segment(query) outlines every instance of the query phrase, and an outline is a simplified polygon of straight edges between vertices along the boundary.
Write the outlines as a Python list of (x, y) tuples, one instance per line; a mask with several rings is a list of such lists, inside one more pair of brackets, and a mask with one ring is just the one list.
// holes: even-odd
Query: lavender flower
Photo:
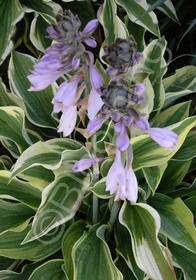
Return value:
[(99, 162), (104, 161), (105, 158), (94, 158), (89, 159), (84, 159), (80, 160), (74, 164), (74, 166), (72, 168), (73, 171), (78, 172), (83, 171), (89, 168), (95, 163)]
[(98, 24), (98, 20), (96, 19), (91, 20), (86, 26), (82, 32), (78, 30), (81, 24), (77, 16), (74, 16), (70, 11), (66, 11), (63, 15), (56, 16), (57, 24), (52, 24), (47, 30), (51, 39), (56, 41), (56, 43), (46, 49), (46, 53), (34, 67), (33, 73), (27, 77), (31, 81), (31, 86), (29, 90), (37, 91), (42, 90), (48, 86), (56, 80), (61, 76), (68, 72), (77, 70), (80, 65), (81, 57), (86, 53), (85, 46), (82, 44), (84, 43), (92, 47), (96, 47), (96, 41), (91, 36)]
[(163, 147), (174, 151), (174, 146), (178, 144), (178, 135), (172, 131), (162, 128), (150, 128), (150, 126), (147, 120), (143, 118), (140, 118), (136, 117), (134, 122), (133, 125), (138, 128), (149, 134), (149, 136), (161, 146)]

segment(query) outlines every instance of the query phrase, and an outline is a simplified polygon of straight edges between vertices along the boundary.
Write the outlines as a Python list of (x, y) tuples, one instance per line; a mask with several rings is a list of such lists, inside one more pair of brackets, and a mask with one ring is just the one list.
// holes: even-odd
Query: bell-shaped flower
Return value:
[(116, 193), (114, 201), (119, 199), (124, 200), (126, 197), (126, 175), (124, 167), (121, 160), (121, 153), (117, 148), (116, 153), (115, 160), (108, 172), (106, 180), (106, 191), (109, 191), (111, 195), (112, 194)]
[(168, 130), (169, 129), (159, 128), (149, 128), (146, 132), (148, 133), (151, 138), (161, 146), (165, 148), (169, 149), (173, 151), (175, 150), (173, 147), (178, 144), (178, 140), (179, 138), (177, 134), (172, 131)]
[(72, 105), (74, 101), (77, 91), (78, 83), (80, 82), (81, 78), (78, 76), (76, 76), (73, 80), (69, 80), (62, 83), (59, 88), (55, 96), (52, 101), (52, 104), (57, 104), (62, 103), (63, 107), (68, 107)]
[(58, 132), (63, 132), (63, 136), (65, 137), (71, 134), (75, 127), (77, 118), (77, 106), (72, 106), (64, 108), (63, 112), (61, 116), (59, 125), (58, 130)]
[(72, 168), (72, 170), (76, 172), (80, 172), (85, 170), (89, 168), (95, 163), (99, 162), (104, 161), (105, 158), (101, 157), (103, 158), (97, 158), (83, 159), (76, 162)]

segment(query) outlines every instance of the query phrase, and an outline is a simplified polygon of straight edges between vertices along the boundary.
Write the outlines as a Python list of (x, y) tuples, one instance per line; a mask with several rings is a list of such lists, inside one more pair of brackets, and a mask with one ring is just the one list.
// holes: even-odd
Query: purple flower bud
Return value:
[(143, 94), (146, 89), (146, 85), (142, 83), (140, 84), (136, 84), (135, 88), (135, 92), (138, 96), (139, 95)]
[(171, 150), (174, 151), (174, 149), (173, 147), (178, 144), (178, 140), (179, 138), (177, 134), (172, 131), (162, 128), (149, 128), (146, 132), (148, 133), (151, 138), (161, 146), (163, 147)]
[(126, 198), (130, 201), (135, 202), (137, 201), (138, 193), (138, 186), (137, 179), (134, 172), (133, 171), (132, 167), (128, 167), (130, 168), (128, 170), (126, 166), (125, 170), (126, 176)]
[(124, 125), (127, 127), (129, 127), (133, 121), (132, 117), (127, 115), (126, 115), (122, 118), (124, 119), (122, 120)]
[(87, 51), (85, 51), (85, 54), (89, 67), (94, 63), (94, 56), (91, 52)]
[(89, 96), (88, 103), (88, 116), (90, 120), (93, 120), (98, 112), (99, 112), (104, 103), (103, 102), (100, 96), (94, 88), (92, 88)]
[(94, 19), (90, 21), (89, 21), (85, 27), (82, 33), (84, 35), (88, 34), (89, 35), (90, 35), (94, 32), (97, 27), (99, 22), (98, 19)]
[(122, 163), (121, 158), (121, 153), (117, 148), (116, 153), (115, 160), (108, 172), (106, 180), (106, 191), (109, 191), (111, 195), (112, 194), (116, 193), (115, 200), (122, 199), (123, 201), (126, 197), (126, 189), (125, 191), (126, 185), (126, 177), (125, 170)]
[(92, 38), (85, 38), (82, 40), (86, 43), (85, 44), (89, 46), (89, 47), (96, 48), (97, 44), (97, 42)]
[(124, 124), (123, 124), (121, 120), (115, 124), (114, 125), (115, 133), (117, 134), (121, 134), (119, 135), (124, 134), (125, 134), (126, 130), (126, 128)]
[(105, 158), (95, 158), (93, 159), (84, 159), (80, 160), (74, 164), (74, 167), (73, 165), (72, 170), (76, 172), (80, 172), (85, 170), (91, 167), (91, 165), (92, 165), (97, 162), (100, 162), (105, 160)]
[(80, 58), (75, 58), (75, 56), (72, 60), (72, 64), (73, 70), (75, 70), (79, 67), (80, 63)]
[(60, 119), (59, 127), (58, 128), (58, 132), (63, 132), (63, 136), (65, 137), (72, 133), (73, 129), (74, 130), (77, 118), (77, 106), (72, 106), (70, 107), (64, 108), (62, 115)]
[(93, 134), (98, 130), (100, 129), (103, 124), (109, 116), (110, 115), (105, 115), (101, 117), (99, 117), (93, 120), (88, 124), (87, 128), (87, 132), (89, 135)]
[(118, 72), (118, 70), (111, 67), (108, 67), (106, 70), (107, 74), (111, 76), (113, 76), (117, 74)]

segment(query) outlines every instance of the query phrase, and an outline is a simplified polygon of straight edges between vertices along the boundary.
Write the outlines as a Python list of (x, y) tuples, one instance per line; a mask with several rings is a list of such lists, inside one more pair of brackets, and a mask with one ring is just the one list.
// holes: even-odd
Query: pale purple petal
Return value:
[(99, 112), (104, 103), (103, 102), (100, 96), (94, 88), (92, 88), (89, 96), (88, 103), (88, 116), (90, 120), (93, 120), (98, 112)]
[(126, 176), (125, 171), (121, 159), (121, 153), (117, 148), (116, 153), (115, 160), (108, 172), (106, 180), (106, 191), (110, 191), (110, 194), (112, 194), (116, 193), (115, 200), (121, 199), (125, 199)]
[(99, 117), (93, 120), (88, 124), (87, 128), (87, 132), (89, 135), (93, 134), (98, 130), (100, 129), (103, 124), (109, 116), (105, 115), (107, 116)]
[(120, 135), (125, 133), (126, 132), (126, 128), (124, 124), (123, 125), (122, 121), (120, 121), (115, 124), (114, 125), (115, 132), (116, 134), (120, 134)]
[(28, 78), (31, 83), (31, 88), (30, 86), (29, 91), (39, 91), (44, 89), (54, 82), (57, 79), (65, 73), (65, 71), (58, 71), (56, 72), (45, 73), (39, 74), (41, 73), (36, 73), (36, 72), (26, 77), (28, 77)]
[(135, 120), (133, 124), (134, 127), (138, 128), (147, 132), (148, 129), (150, 128), (149, 123), (146, 119), (142, 118), (139, 118), (135, 119)]
[(89, 35), (93, 33), (97, 27), (98, 23), (99, 23), (98, 19), (94, 19), (90, 21), (89, 21), (85, 27), (82, 33), (84, 35), (88, 34)]
[(174, 149), (173, 147), (178, 144), (178, 139), (179, 139), (177, 134), (172, 131), (162, 128), (149, 128), (146, 132), (148, 133), (151, 138), (161, 146), (163, 147), (174, 151)]
[(138, 184), (136, 176), (131, 166), (129, 169), (125, 168), (126, 176), (126, 198), (130, 201), (135, 202), (137, 201), (138, 193)]
[(119, 150), (124, 151), (128, 148), (130, 141), (129, 137), (128, 136), (127, 132), (126, 132), (123, 134), (119, 135), (116, 139), (116, 146)]
[(97, 44), (98, 43), (94, 40), (96, 39), (90, 38), (85, 38), (82, 40), (86, 43), (85, 44), (89, 46), (89, 47), (96, 48)]
[(93, 88), (97, 90), (101, 87), (103, 83), (102, 80), (100, 73), (98, 71), (94, 65), (93, 64), (90, 68), (90, 80)]
[(63, 132), (63, 136), (65, 137), (71, 134), (75, 127), (76, 122), (77, 118), (77, 106), (70, 106), (72, 107), (65, 108), (62, 115), (60, 119), (59, 127), (58, 128), (58, 132)]
[(138, 84), (136, 84), (135, 88), (135, 92), (138, 96), (139, 95), (143, 94), (146, 89), (146, 85), (142, 83)]
[(78, 59), (74, 58), (72, 61), (72, 66), (74, 71), (75, 70), (79, 67), (80, 63), (80, 58), (76, 58)]
[(124, 125), (127, 127), (129, 127), (133, 121), (132, 117), (127, 115), (126, 115), (122, 118), (124, 119), (122, 120)]
[(78, 75), (74, 80), (70, 81), (70, 80), (63, 82), (59, 88), (55, 96), (52, 101), (53, 104), (57, 103), (61, 103), (66, 107), (71, 106), (73, 103), (77, 92), (77, 88), (78, 84), (81, 79)]
[(105, 158), (96, 158), (92, 159), (83, 159), (75, 163), (73, 167), (72, 166), (72, 170), (76, 172), (80, 172), (85, 170), (91, 167), (91, 165), (95, 163), (96, 162), (100, 162), (105, 160)]

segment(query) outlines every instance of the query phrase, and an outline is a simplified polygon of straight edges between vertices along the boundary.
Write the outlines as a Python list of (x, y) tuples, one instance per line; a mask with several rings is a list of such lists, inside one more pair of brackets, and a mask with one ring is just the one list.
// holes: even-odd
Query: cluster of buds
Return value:
[[(62, 112), (58, 131), (63, 133), (66, 138), (74, 129), (77, 117), (77, 107), (82, 104), (81, 96), (87, 84), (85, 78), (88, 71), (90, 76), (91, 89), (88, 99), (87, 111), (90, 121), (87, 127), (87, 131), (90, 136), (100, 129), (103, 124), (108, 118), (112, 119), (116, 136), (116, 154), (114, 162), (109, 171), (106, 180), (106, 190), (115, 195), (115, 200), (121, 199), (122, 200), (127, 199), (133, 202), (137, 202), (138, 190), (138, 185), (137, 180), (132, 168), (132, 162), (133, 158), (132, 149), (130, 142), (131, 135), (130, 130), (131, 126), (139, 128), (151, 136), (151, 138), (163, 147), (173, 150), (178, 141), (178, 137), (174, 132), (161, 128), (150, 128), (149, 122), (144, 118), (142, 113), (138, 109), (137, 105), (144, 101), (143, 94), (147, 88), (144, 83), (136, 83), (130, 75), (132, 69), (138, 61), (142, 60), (142, 54), (137, 51), (137, 45), (132, 35), (126, 39), (117, 39), (112, 45), (105, 48), (105, 55), (103, 58), (109, 65), (105, 71), (108, 75), (106, 83), (94, 64), (94, 58), (93, 54), (85, 49), (85, 45), (92, 47), (96, 47), (96, 41), (91, 36), (98, 24), (98, 19), (91, 20), (81, 33), (79, 30), (81, 24), (77, 16), (74, 16), (70, 11), (66, 11), (64, 15), (57, 16), (57, 25), (53, 25), (48, 28), (50, 38), (58, 42), (46, 49), (46, 53), (34, 67), (33, 73), (28, 77), (31, 82), (31, 86), (30, 90), (42, 90), (61, 76), (71, 71), (73, 75), (70, 79), (62, 83), (52, 101), (55, 113)], [(100, 162), (105, 158), (92, 158), (90, 159), (83, 159), (79, 161), (74, 165), (72, 170), (79, 172), (89, 168), (92, 164)], [(121, 158), (123, 152), (126, 158), (125, 167), (123, 164)]]

